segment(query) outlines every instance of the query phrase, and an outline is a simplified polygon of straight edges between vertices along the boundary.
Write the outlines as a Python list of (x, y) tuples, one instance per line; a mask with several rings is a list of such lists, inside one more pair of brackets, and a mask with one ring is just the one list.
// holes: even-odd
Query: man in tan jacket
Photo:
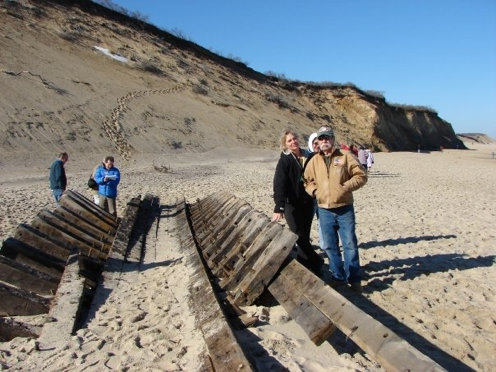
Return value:
[[(320, 147), (320, 152), (309, 160), (305, 167), (304, 175), (306, 192), (316, 198), (325, 247), (321, 247), (329, 257), (332, 276), (330, 285), (335, 288), (347, 282), (353, 291), (362, 292), (360, 266), (357, 240), (355, 230), (355, 216), (353, 204), (353, 192), (367, 183), (367, 176), (365, 171), (354, 155), (348, 151), (336, 148), (333, 130), (328, 127), (321, 127), (317, 133)], [(343, 252), (342, 256), (339, 246), (339, 236), (342, 242)]]

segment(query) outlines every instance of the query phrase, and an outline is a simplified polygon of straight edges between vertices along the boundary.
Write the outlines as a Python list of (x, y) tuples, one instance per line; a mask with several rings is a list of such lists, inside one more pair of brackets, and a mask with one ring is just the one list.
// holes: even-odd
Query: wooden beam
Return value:
[(85, 219), (84, 215), (77, 215), (74, 211), (62, 206), (58, 206), (53, 212), (54, 215), (71, 222), (71, 223), (80, 227), (84, 231), (88, 232), (92, 236), (101, 241), (107, 244), (111, 245), (113, 241), (114, 236), (103, 230), (101, 228), (90, 221)]
[(42, 326), (38, 325), (32, 325), (24, 322), (15, 318), (9, 317), (0, 317), (0, 342), (5, 342), (10, 341), (17, 337), (23, 337), (38, 338), (41, 332)]
[(190, 230), (186, 215), (186, 210), (183, 203), (177, 207), (184, 212), (178, 216), (178, 231), (184, 232), (179, 236), (181, 245), (186, 254), (189, 264), (193, 266), (195, 273), (191, 280), (190, 292), (194, 306), (195, 315), (198, 325), (204, 336), (212, 363), (215, 371), (225, 371), (229, 372), (238, 371), (252, 371), (253, 369), (243, 352), (234, 335), (217, 299), (209, 280), (208, 274), (203, 266), (201, 257), (194, 240), (189, 231)]
[(113, 225), (115, 229), (118, 224), (115, 216), (106, 211), (82, 195), (72, 190), (67, 190), (62, 196), (59, 202), (62, 205), (66, 205), (66, 202), (72, 201), (72, 202), (77, 204), (77, 207), (73, 210), (78, 211), (86, 210), (95, 216), (98, 221), (103, 221), (108, 224)]
[(65, 264), (65, 260), (62, 260), (54, 256), (48, 254), (24, 242), (9, 236), (3, 243), (0, 252), (3, 255), (9, 258), (25, 264), (50, 275), (55, 277), (60, 278), (64, 269)]
[(29, 266), (10, 259), (4, 256), (0, 255), (0, 281), (5, 282), (17, 287), (42, 295), (52, 296), (56, 292), (59, 281), (59, 279), (37, 270)]
[(13, 286), (4, 282), (0, 282), (0, 298), (2, 299), (0, 302), (0, 316), (11, 316), (20, 315), (24, 316), (29, 315), (34, 315), (47, 313), (49, 309), (50, 299), (43, 297), (31, 292)]
[(220, 263), (223, 265), (230, 259), (227, 257), (234, 253), (246, 250), (248, 246), (250, 246), (254, 238), (252, 232), (255, 231), (257, 236), (262, 231), (263, 227), (269, 223), (268, 218), (260, 213), (255, 211), (250, 206), (250, 213), (243, 214), (241, 219), (232, 221), (230, 228), (226, 232), (226, 238), (223, 242), (215, 243), (220, 245), (217, 250), (208, 257), (208, 263), (210, 268), (214, 269), (216, 265)]
[[(235, 261), (235, 270), (228, 276), (224, 276), (219, 283), (219, 286), (225, 290), (235, 292), (240, 283), (252, 270), (255, 263), (273, 239), (280, 233), (283, 227), (276, 223), (268, 223), (265, 227), (258, 235), (250, 245), (251, 246), (245, 248), (246, 252), (243, 252), (243, 259)], [(248, 239), (247, 243), (251, 241), (251, 235), (246, 233), (238, 244), (243, 244), (245, 236)]]
[[(242, 205), (238, 210), (234, 217), (226, 217), (212, 230), (211, 234), (198, 243), (203, 247), (203, 256), (207, 259), (216, 261), (215, 256), (223, 256), (223, 253), (229, 251), (235, 241), (234, 236), (239, 236), (237, 226), (247, 215), (254, 213), (249, 205)], [(226, 242), (230, 241), (230, 243)], [(221, 261), (219, 260), (215, 262)]]
[(79, 197), (73, 192), (69, 190), (64, 193), (60, 200), (60, 205), (63, 207), (72, 211), (76, 214), (82, 216), (85, 220), (89, 221), (100, 228), (103, 231), (110, 235), (115, 235), (118, 224), (114, 217), (109, 218), (104, 210), (95, 205), (93, 206), (88, 206), (87, 202), (83, 200), (84, 198)]
[(300, 325), (310, 338), (317, 346), (322, 344), (336, 329), (335, 324), (312, 303), (301, 289), (301, 283), (308, 283), (308, 285), (321, 285), (322, 281), (316, 276), (308, 270), (295, 270), (294, 266), (300, 265), (296, 260), (292, 260), (291, 262), (268, 287), (269, 291), (274, 297), (285, 309), (292, 318)]
[[(298, 290), (303, 293), (306, 299), (339, 328), (345, 335), (351, 339), (364, 351), (388, 371), (445, 371), (442, 367), (407, 343), (392, 331), (354, 305), (339, 293), (319, 280), (298, 281)], [(307, 269), (293, 259), (281, 273), (285, 280), (295, 280), (300, 276), (307, 276)]]
[(115, 235), (115, 238), (111, 250), (112, 255), (114, 258), (116, 254), (119, 254), (123, 261), (128, 258), (134, 261), (139, 261), (139, 258), (135, 259), (132, 257), (128, 257), (128, 251), (131, 247), (130, 246), (130, 237), (137, 218), (141, 202), (141, 198), (133, 198), (127, 205), (123, 218), (122, 218)]
[(90, 232), (85, 230), (81, 225), (75, 224), (61, 216), (53, 213), (49, 210), (43, 209), (38, 214), (33, 222), (33, 226), (37, 223), (39, 219), (51, 226), (64, 232), (65, 234), (70, 235), (84, 243), (90, 247), (98, 250), (104, 253), (108, 253), (112, 242), (101, 241), (98, 237), (93, 236)]
[(240, 306), (251, 305), (263, 292), (277, 273), (291, 251), (297, 239), (297, 235), (286, 229), (281, 229), (281, 231), (273, 238), (253, 265), (252, 270), (249, 271), (239, 284), (234, 293), (235, 303)]
[(30, 246), (35, 247), (40, 250), (49, 255), (57, 258), (65, 262), (70, 254), (71, 252), (71, 248), (58, 242), (50, 240), (50, 237), (29, 225), (21, 224), (17, 226), (14, 237), (18, 240), (23, 242)]
[(81, 253), (90, 257), (96, 257), (103, 260), (107, 259), (107, 253), (100, 250), (101, 246), (101, 242), (95, 243), (99, 246), (94, 248), (91, 244), (95, 241), (88, 241), (79, 236), (72, 234), (66, 230), (63, 229), (59, 226), (54, 226), (38, 216), (36, 216), (32, 223), (32, 227), (38, 230), (39, 232), (48, 236), (53, 240), (55, 240), (67, 247), (76, 247)]
[(200, 205), (196, 209), (191, 211), (192, 221), (197, 239), (203, 240), (205, 236), (211, 234), (216, 225), (218, 220), (222, 220), (224, 215), (227, 213), (234, 204), (240, 201), (232, 195), (228, 195), (222, 200), (217, 200), (215, 204), (209, 209), (199, 201)]
[(59, 350), (70, 342), (80, 317), (80, 312), (84, 289), (84, 278), (79, 275), (79, 270), (78, 255), (74, 254), (68, 258), (63, 275), (61, 280), (55, 297), (52, 301), (48, 316), (55, 321), (48, 322), (44, 325), (38, 340), (41, 349), (59, 348)]

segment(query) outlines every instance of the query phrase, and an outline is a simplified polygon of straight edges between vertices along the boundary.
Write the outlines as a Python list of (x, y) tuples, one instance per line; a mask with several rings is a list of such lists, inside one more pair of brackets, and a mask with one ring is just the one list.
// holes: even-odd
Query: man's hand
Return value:
[(284, 218), (284, 214), (282, 213), (273, 213), (272, 221), (278, 222)]

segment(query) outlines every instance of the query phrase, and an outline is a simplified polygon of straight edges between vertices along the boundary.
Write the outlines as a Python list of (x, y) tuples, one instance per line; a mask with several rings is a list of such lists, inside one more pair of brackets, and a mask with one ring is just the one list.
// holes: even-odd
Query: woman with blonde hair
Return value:
[(297, 244), (298, 248), (298, 255), (297, 260), (317, 275), (321, 276), (321, 268), (324, 261), (314, 250), (310, 242), (310, 234), (311, 226), (314, 214), (314, 199), (305, 192), (303, 181), (303, 172), (305, 163), (307, 159), (307, 152), (300, 148), (298, 137), (294, 130), (288, 129), (282, 134), (280, 145), (282, 152), (276, 168), (273, 182), (273, 186), (275, 206), (272, 221), (280, 221), (285, 218), (290, 229), (293, 232), (298, 236)]

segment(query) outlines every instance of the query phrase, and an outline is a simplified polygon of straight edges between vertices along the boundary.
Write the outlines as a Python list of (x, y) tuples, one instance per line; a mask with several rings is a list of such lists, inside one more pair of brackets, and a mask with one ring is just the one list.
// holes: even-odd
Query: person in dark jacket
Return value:
[(298, 248), (298, 255), (297, 260), (317, 275), (321, 276), (321, 268), (324, 262), (322, 258), (315, 252), (310, 242), (310, 234), (311, 226), (314, 214), (314, 199), (305, 192), (303, 181), (303, 171), (306, 158), (306, 153), (300, 148), (298, 138), (295, 132), (291, 130), (286, 130), (282, 136), (280, 145), (282, 152), (276, 168), (273, 182), (273, 186), (275, 206), (273, 214), (272, 221), (279, 221), (285, 218), (290, 229), (293, 232), (298, 236), (297, 244)]
[(120, 181), (120, 172), (114, 165), (114, 158), (111, 156), (107, 156), (104, 161), (104, 166), (97, 168), (95, 176), (95, 180), (99, 186), (99, 206), (116, 217), (117, 217), (116, 207), (117, 187)]
[(54, 197), (57, 204), (58, 205), (60, 199), (67, 186), (67, 179), (64, 166), (68, 159), (68, 153), (64, 152), (59, 154), (57, 159), (53, 162), (50, 168), (49, 177), (49, 183)]

